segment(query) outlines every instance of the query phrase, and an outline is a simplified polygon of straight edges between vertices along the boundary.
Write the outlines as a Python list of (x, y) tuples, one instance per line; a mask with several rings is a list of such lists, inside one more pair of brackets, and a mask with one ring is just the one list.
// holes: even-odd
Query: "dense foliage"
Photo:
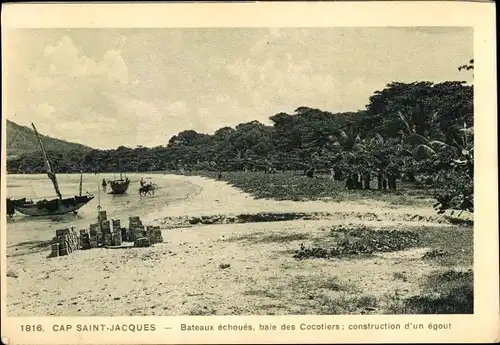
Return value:
[[(447, 209), (473, 210), (472, 186), (473, 172), (473, 87), (462, 82), (446, 82), (435, 84), (428, 82), (409, 83), (391, 83), (384, 89), (376, 92), (370, 98), (365, 110), (348, 113), (334, 113), (304, 106), (297, 109), (294, 114), (281, 113), (271, 116), (272, 125), (265, 125), (257, 121), (239, 124), (235, 128), (224, 127), (211, 134), (199, 133), (193, 130), (185, 130), (172, 137), (166, 145), (152, 148), (139, 147), (131, 148), (121, 146), (113, 150), (93, 150), (86, 153), (77, 150), (63, 154), (50, 149), (48, 153), (57, 172), (95, 171), (108, 172), (120, 170), (134, 172), (183, 169), (213, 171), (260, 170), (272, 172), (276, 170), (308, 170), (311, 178), (316, 170), (333, 171), (336, 180), (349, 180), (354, 173), (370, 180), (372, 175), (380, 177), (382, 173), (393, 177), (395, 190), (395, 178), (403, 178), (436, 188), (437, 207), (441, 212)], [(27, 154), (8, 162), (8, 171), (14, 173), (42, 172), (44, 167), (41, 156), (37, 154)]]
[[(8, 133), (7, 140), (7, 157), (12, 158), (25, 154), (39, 155), (40, 151), (39, 144), (32, 129), (28, 127), (19, 125), (6, 119), (6, 133)], [(41, 135), (42, 139), (47, 150), (51, 150), (63, 153), (68, 153), (74, 155), (81, 156), (90, 151), (92, 149), (83, 145), (53, 138)]]

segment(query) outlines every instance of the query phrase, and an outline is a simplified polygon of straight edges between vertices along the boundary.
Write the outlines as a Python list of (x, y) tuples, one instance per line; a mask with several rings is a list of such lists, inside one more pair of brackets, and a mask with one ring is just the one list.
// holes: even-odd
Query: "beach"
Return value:
[[(70, 221), (31, 224), (32, 231), (19, 231), (31, 222), (17, 220), (8, 224), (8, 243), (7, 312), (9, 316), (111, 316), (154, 315), (212, 315), (351, 314), (390, 313), (398, 299), (421, 294), (421, 283), (432, 273), (443, 269), (442, 263), (422, 259), (431, 248), (423, 246), (363, 257), (298, 260), (292, 256), (301, 243), (308, 245), (322, 240), (332, 227), (362, 225), (371, 229), (420, 230), (430, 234), (445, 231), (451, 237), (465, 232), (432, 209), (432, 200), (419, 200), (418, 204), (397, 207), (381, 201), (367, 200), (339, 202), (317, 201), (296, 202), (256, 199), (224, 182), (197, 176), (169, 175), (149, 175), (160, 187), (154, 196), (139, 198), (132, 186), (126, 201), (112, 207), (109, 194), (100, 198), (109, 218), (120, 218), (123, 226), (128, 226), (128, 216), (140, 216), (145, 225), (161, 225), (163, 241), (147, 248), (78, 250), (67, 256), (47, 259), (50, 249), (42, 244), (54, 237), (56, 228), (73, 225), (79, 230), (93, 221), (91, 205)], [(304, 214), (293, 220), (274, 221), (277, 214)], [(452, 266), (459, 271), (467, 271), (472, 265), (465, 263)], [(251, 215), (264, 214), (259, 221), (252, 221)]]

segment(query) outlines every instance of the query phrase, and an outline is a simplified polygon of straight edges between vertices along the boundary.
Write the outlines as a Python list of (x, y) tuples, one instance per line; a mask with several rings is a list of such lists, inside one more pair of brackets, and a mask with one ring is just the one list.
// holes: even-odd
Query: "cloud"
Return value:
[(467, 79), (468, 75), (458, 72), (456, 68), (473, 57), (472, 30), (433, 30), (433, 34), (423, 33), (416, 35), (417, 30), (373, 28), (216, 28), (218, 29), (90, 29), (19, 31), (9, 47), (8, 67), (6, 71), (7, 96), (6, 101), (7, 117), (24, 126), (34, 122), (42, 133), (100, 148), (141, 145), (152, 146), (165, 144), (171, 135), (190, 128), (200, 132), (212, 132), (221, 127), (256, 120), (267, 123), (270, 116), (280, 112), (293, 112), (298, 106), (308, 106), (334, 112), (362, 109), (375, 90), (379, 90), (392, 81), (411, 82), (417, 80), (441, 81)]
[(128, 83), (128, 68), (119, 51), (113, 50), (107, 51), (103, 56), (101, 61), (97, 61), (88, 57), (80, 55), (78, 50), (69, 36), (64, 36), (57, 42), (55, 46), (50, 45), (45, 48), (44, 53), (44, 58), (50, 61), (49, 66), (49, 71), (52, 76), (72, 77), (99, 76), (107, 77), (124, 84)]
[(143, 145), (148, 146), (165, 145), (170, 137), (187, 128), (190, 123), (186, 119), (190, 111), (185, 102), (181, 101), (173, 101), (160, 99), (148, 100), (133, 98), (128, 95), (104, 92), (105, 97), (112, 101), (115, 105), (120, 116), (115, 126), (119, 131), (128, 129), (128, 134), (121, 139), (122, 145), (129, 146)]
[[(110, 126), (115, 124), (114, 118), (120, 116), (115, 103), (111, 102), (104, 96), (108, 89), (124, 93), (128, 82), (128, 68), (120, 52), (115, 50), (106, 51), (101, 57), (91, 57), (81, 54), (71, 38), (63, 35), (55, 44), (47, 44), (35, 61), (20, 68), (18, 73), (10, 76), (9, 84), (13, 86), (14, 95), (9, 102), (9, 113), (12, 120), (24, 125), (35, 122), (40, 131), (68, 140), (75, 140), (91, 146), (115, 146), (106, 142), (106, 138), (110, 138), (111, 130)], [(96, 137), (88, 134), (94, 133), (97, 129), (103, 135), (95, 142)], [(102, 123), (98, 127), (95, 123)]]
[(34, 104), (30, 105), (30, 109), (34, 111), (37, 115), (37, 119), (38, 118), (49, 120), (52, 117), (56, 110), (56, 108), (46, 102), (45, 103), (39, 104)]

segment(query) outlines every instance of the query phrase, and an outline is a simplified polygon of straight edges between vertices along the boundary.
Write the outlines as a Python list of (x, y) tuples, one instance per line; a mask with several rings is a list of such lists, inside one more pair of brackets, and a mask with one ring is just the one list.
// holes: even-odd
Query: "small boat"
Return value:
[(76, 215), (77, 210), (84, 206), (92, 200), (94, 196), (90, 194), (82, 195), (82, 173), (80, 177), (80, 195), (66, 198), (62, 197), (58, 184), (55, 172), (53, 171), (45, 149), (37, 131), (33, 123), (32, 124), (35, 134), (39, 142), (40, 146), (45, 162), (45, 167), (49, 178), (52, 182), (55, 191), (58, 197), (50, 200), (45, 199), (38, 201), (27, 201), (25, 198), (16, 200), (10, 203), (15, 209), (17, 211), (23, 214), (31, 216), (42, 216), (61, 215), (71, 213), (75, 213)]
[(126, 176), (124, 180), (121, 173), (120, 173), (120, 179), (118, 179), (107, 181), (110, 185), (112, 191), (108, 194), (123, 194), (127, 191), (130, 184), (130, 181)]

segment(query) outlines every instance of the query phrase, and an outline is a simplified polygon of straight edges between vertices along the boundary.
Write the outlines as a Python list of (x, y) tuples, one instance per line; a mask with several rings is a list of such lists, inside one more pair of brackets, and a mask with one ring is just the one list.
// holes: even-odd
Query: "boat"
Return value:
[(130, 184), (130, 181), (126, 176), (124, 180), (121, 172), (120, 174), (120, 179), (118, 179), (107, 181), (110, 185), (112, 191), (108, 194), (123, 194), (127, 191)]
[(80, 176), (80, 194), (72, 197), (63, 198), (60, 191), (56, 175), (52, 168), (42, 141), (33, 123), (32, 126), (39, 143), (44, 158), (46, 171), (49, 178), (52, 182), (57, 198), (49, 200), (46, 199), (38, 201), (26, 200), (24, 198), (10, 204), (14, 206), (15, 210), (25, 215), (32, 216), (44, 216), (61, 215), (71, 213), (77, 214), (77, 210), (89, 203), (95, 197), (91, 194), (82, 195), (82, 173)]

